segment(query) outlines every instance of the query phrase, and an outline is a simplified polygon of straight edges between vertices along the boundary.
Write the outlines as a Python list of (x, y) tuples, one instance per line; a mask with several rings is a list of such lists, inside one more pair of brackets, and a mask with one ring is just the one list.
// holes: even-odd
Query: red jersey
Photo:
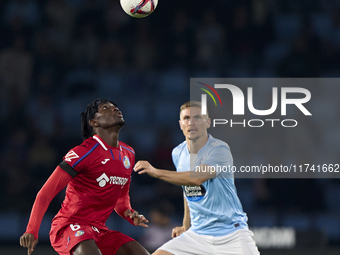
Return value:
[(135, 154), (133, 149), (124, 143), (119, 141), (118, 147), (110, 146), (95, 134), (93, 137), (87, 139), (80, 145), (70, 150), (66, 155), (63, 162), (59, 166), (74, 178), (68, 184), (66, 191), (66, 195), (60, 210), (53, 220), (53, 225), (58, 225), (58, 229), (66, 225), (70, 222), (88, 223), (95, 226), (103, 227), (106, 221), (116, 206), (118, 199), (122, 198), (129, 201), (123, 201), (130, 206), (129, 196), (128, 193), (131, 179), (131, 175), (135, 161)]

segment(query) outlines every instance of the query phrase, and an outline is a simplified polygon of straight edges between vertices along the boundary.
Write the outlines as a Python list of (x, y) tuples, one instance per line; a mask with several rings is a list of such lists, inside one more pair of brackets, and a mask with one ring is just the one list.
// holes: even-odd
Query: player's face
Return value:
[(125, 124), (125, 120), (123, 119), (123, 115), (121, 111), (114, 105), (110, 102), (105, 102), (107, 103), (103, 103), (98, 106), (98, 111), (95, 115), (94, 119), (95, 123), (96, 128), (97, 127), (99, 126), (103, 128), (115, 126), (122, 126)]
[(207, 136), (207, 130), (210, 126), (210, 120), (205, 114), (204, 117), (201, 113), (201, 108), (199, 107), (189, 107), (182, 110), (180, 116), (180, 122), (179, 120), (180, 127), (183, 132), (184, 136), (188, 139), (194, 141), (200, 138), (200, 137)]

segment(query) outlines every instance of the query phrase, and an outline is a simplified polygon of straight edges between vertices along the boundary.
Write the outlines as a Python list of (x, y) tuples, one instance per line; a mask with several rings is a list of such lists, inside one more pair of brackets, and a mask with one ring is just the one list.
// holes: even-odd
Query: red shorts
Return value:
[(121, 232), (111, 230), (107, 228), (97, 228), (87, 224), (81, 224), (73, 223), (75, 224), (70, 224), (60, 229), (56, 228), (52, 223), (52, 228), (50, 234), (50, 240), (52, 246), (58, 254), (63, 255), (68, 255), (73, 254), (73, 248), (79, 243), (85, 240), (93, 239), (96, 243), (99, 249), (103, 255), (114, 255), (122, 245), (126, 243), (131, 241), (135, 241), (134, 239), (121, 233)]

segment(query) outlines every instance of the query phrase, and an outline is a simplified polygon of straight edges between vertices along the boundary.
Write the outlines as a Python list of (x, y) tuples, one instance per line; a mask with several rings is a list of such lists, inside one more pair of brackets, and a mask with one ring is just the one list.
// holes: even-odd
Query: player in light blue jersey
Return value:
[(174, 228), (172, 234), (173, 239), (166, 243), (152, 254), (157, 255), (184, 255), (188, 254), (203, 255), (213, 254), (238, 255), (258, 255), (259, 253), (247, 224), (247, 217), (238, 198), (232, 172), (230, 170), (233, 165), (233, 161), (229, 146), (224, 142), (209, 135), (207, 130), (210, 126), (210, 117), (201, 114), (201, 103), (196, 101), (189, 101), (181, 106), (179, 125), (186, 139), (172, 151), (172, 156), (177, 172), (165, 170), (156, 169), (148, 161), (138, 161), (133, 169), (141, 174), (146, 173), (152, 177), (160, 179), (176, 185), (182, 185), (184, 193), (184, 213), (183, 226)]

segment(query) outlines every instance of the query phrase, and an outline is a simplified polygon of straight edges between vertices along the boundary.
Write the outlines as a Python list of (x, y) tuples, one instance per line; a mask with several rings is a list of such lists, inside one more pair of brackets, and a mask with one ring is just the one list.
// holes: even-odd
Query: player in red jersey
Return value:
[(132, 224), (138, 226), (147, 227), (148, 220), (130, 207), (129, 189), (132, 171), (135, 161), (135, 153), (131, 147), (118, 140), (120, 130), (125, 123), (122, 113), (118, 108), (116, 104), (107, 99), (97, 99), (82, 113), (82, 131), (84, 139), (83, 143), (69, 151), (38, 193), (34, 203), (26, 231), (20, 238), (20, 245), (28, 249), (28, 254), (32, 253), (38, 241), (38, 233), (42, 219), (52, 199), (67, 185), (66, 194), (62, 207), (53, 219), (50, 234), (50, 240), (53, 247), (60, 255), (142, 255), (149, 254), (137, 241), (117, 231), (109, 230), (105, 223), (113, 210)]

